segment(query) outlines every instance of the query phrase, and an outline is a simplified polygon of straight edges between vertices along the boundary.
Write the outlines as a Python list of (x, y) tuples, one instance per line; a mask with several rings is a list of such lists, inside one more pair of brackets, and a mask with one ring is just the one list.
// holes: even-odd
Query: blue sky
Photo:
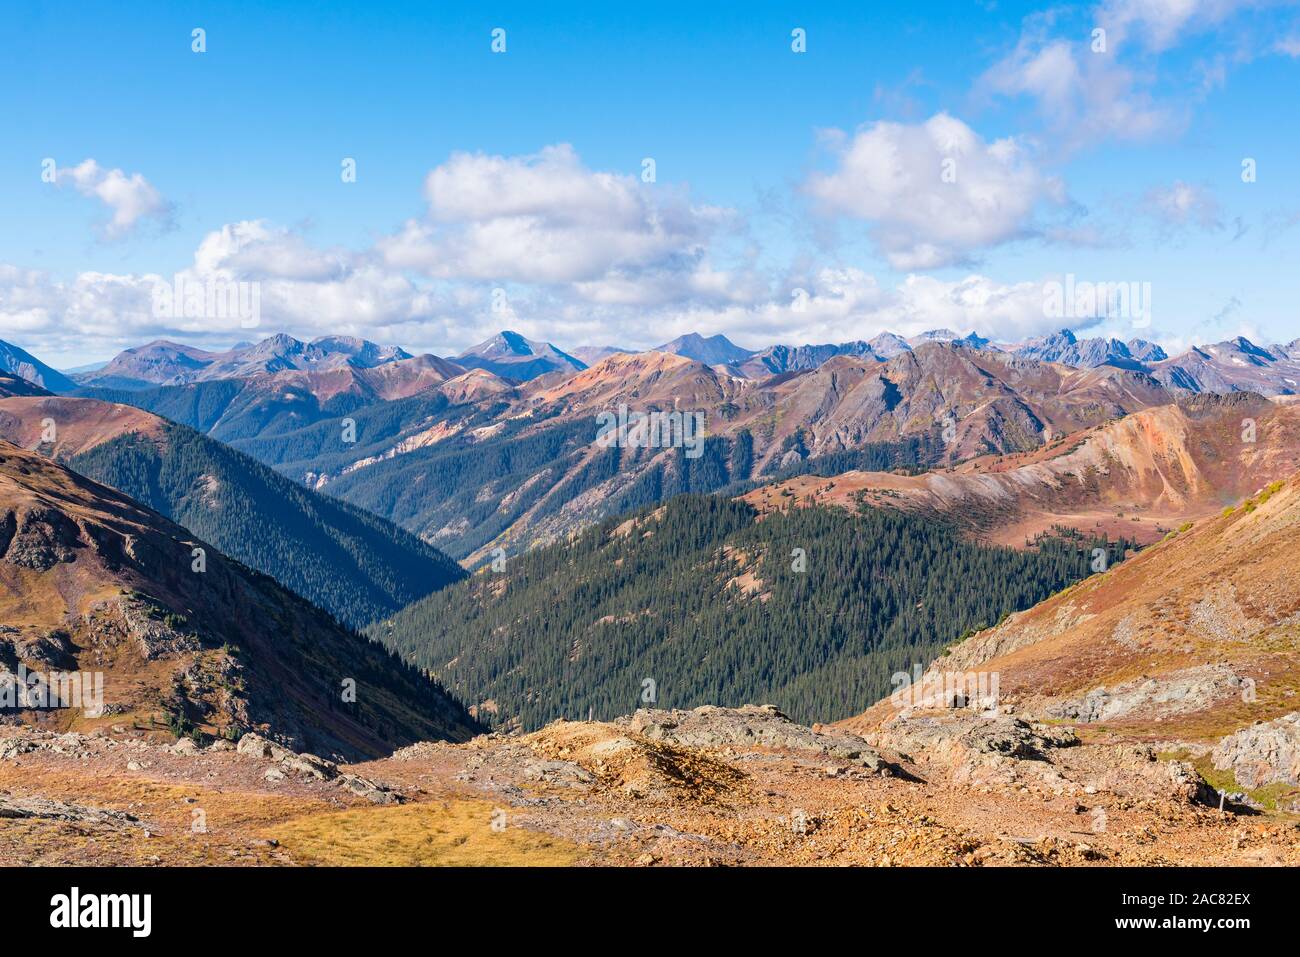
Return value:
[[(0, 336), (63, 366), (93, 360), (161, 335), (216, 347), (281, 329), (304, 337), (342, 331), (447, 355), (506, 326), (571, 347), (584, 344), (652, 345), (689, 330), (726, 333), (744, 345), (845, 339), (946, 325), (1011, 341), (1051, 329), (1042, 307), (1044, 284), (1069, 274), (1092, 281), (1150, 283), (1153, 324), (1145, 329), (1120, 316), (1093, 323), (1093, 331), (1158, 338), (1174, 347), (1243, 333), (1268, 342), (1297, 337), (1300, 146), (1295, 92), (1300, 86), (1300, 11), (1292, 4), (1227, 0), (1108, 1), (1064, 7), (1002, 3), (889, 4), (617, 5), (293, 4), (61, 4), (8, 8), (0, 38), (0, 93), (8, 127), (0, 153)], [(151, 309), (150, 288), (180, 273), (188, 279), (259, 282), (262, 314), (253, 333), (224, 316), (163, 317)], [(343, 158), (356, 159), (356, 182), (340, 180)], [(506, 52), (491, 52), (492, 29), (505, 29)], [(192, 29), (206, 30), (206, 52), (192, 52)], [(792, 50), (794, 29), (806, 31), (806, 53)], [(1256, 181), (1242, 182), (1244, 159), (1255, 160)], [(53, 183), (41, 179), (45, 159), (55, 160)], [(654, 159), (654, 182), (642, 178), (644, 159)]]

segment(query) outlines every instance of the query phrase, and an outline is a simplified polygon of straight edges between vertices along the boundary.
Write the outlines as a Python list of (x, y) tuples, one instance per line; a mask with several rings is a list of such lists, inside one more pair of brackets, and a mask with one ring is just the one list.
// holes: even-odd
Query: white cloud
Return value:
[(344, 250), (324, 251), (315, 249), (299, 234), (258, 220), (228, 224), (204, 237), (195, 253), (194, 271), (203, 274), (224, 273), (231, 277), (247, 279), (277, 279), (315, 281), (337, 279), (345, 276), (354, 255)]
[(1279, 0), (1107, 0), (1096, 10), (1096, 22), (1107, 30), (1109, 41), (1120, 45), (1131, 36), (1152, 52), (1160, 52), (1175, 46), (1185, 35), (1194, 31), (1211, 29), (1238, 13), (1279, 5)]
[[(426, 187), (428, 213), (367, 249), (320, 248), (299, 232), (260, 220), (227, 224), (204, 235), (181, 279), (258, 282), (261, 322), (257, 329), (242, 328), (238, 317), (154, 315), (152, 293), (172, 276), (86, 272), (69, 279), (0, 265), (0, 330), (46, 360), (85, 362), (164, 335), (215, 348), (279, 331), (305, 338), (325, 334), (352, 334), (446, 356), (506, 326), (565, 347), (602, 343), (647, 348), (685, 332), (724, 332), (746, 345), (843, 341), (890, 330), (906, 335), (942, 326), (1011, 341), (1055, 330), (1061, 321), (1044, 314), (1041, 282), (1005, 283), (977, 274), (953, 282), (915, 274), (892, 286), (859, 269), (798, 266), (779, 280), (749, 247), (724, 267), (716, 262), (738, 219), (729, 211), (688, 203), (684, 192), (584, 168), (570, 148), (561, 145), (526, 157), (456, 156), (430, 173)], [(833, 162), (803, 185), (818, 207), (837, 218), (861, 221), (895, 269), (910, 270), (964, 262), (1001, 243), (1039, 233), (1051, 242), (1101, 241), (1089, 223), (1037, 222), (1039, 210), (1065, 202), (1062, 184), (1041, 172), (1016, 139), (985, 141), (961, 121), (942, 113), (919, 125), (885, 123), (827, 137)], [(1212, 195), (1178, 182), (1150, 195), (1151, 210), (1173, 224), (1205, 225), (1216, 218)], [(492, 310), (492, 290), (501, 285), (510, 295), (506, 312)], [(944, 181), (944, 160), (953, 160), (954, 181)]]
[(459, 153), (429, 173), (425, 183), (428, 217), (407, 222), (397, 234), (382, 239), (377, 246), (389, 265), (435, 277), (546, 284), (628, 282), (645, 273), (659, 274), (656, 283), (675, 273), (688, 278), (697, 271), (713, 235), (736, 221), (732, 210), (691, 204), (683, 191), (664, 185), (643, 183), (636, 177), (587, 169), (571, 146), (562, 143), (522, 157)]
[(57, 186), (69, 184), (83, 195), (97, 199), (109, 209), (111, 217), (104, 227), (104, 235), (108, 238), (119, 238), (132, 232), (142, 219), (151, 218), (165, 223), (170, 219), (171, 208), (158, 191), (139, 173), (128, 175), (120, 169), (104, 169), (91, 157), (77, 165), (58, 170), (55, 180)]
[(982, 250), (1034, 233), (1033, 215), (1041, 202), (1064, 203), (1065, 193), (1061, 182), (1040, 172), (1017, 141), (1009, 138), (986, 142), (961, 121), (942, 112), (920, 125), (880, 122), (849, 135), (836, 131), (825, 138), (835, 161), (832, 171), (812, 174), (803, 187), (825, 214), (869, 221), (873, 239), (894, 269), (929, 269), (968, 261)]
[[(854, 270), (822, 270), (814, 277), (806, 312), (826, 318), (842, 310), (842, 319), (826, 324), (825, 332), (836, 338), (866, 338), (887, 330), (906, 336), (945, 326), (964, 334), (974, 331), (997, 338), (1015, 339), (1042, 331), (1052, 323), (1043, 316), (1041, 283), (1025, 282), (1007, 285), (977, 274), (953, 281), (941, 280), (931, 276), (910, 275), (893, 288), (879, 288), (874, 279)], [(798, 323), (803, 314), (796, 312), (789, 317)]]
[[(1092, 9), (1089, 25), (1080, 30), (1077, 18), (1069, 18), (1073, 27), (1068, 35), (1057, 29), (1065, 11), (1056, 9), (1027, 16), (1015, 48), (983, 74), (975, 86), (980, 93), (1033, 99), (1056, 145), (1066, 154), (1106, 140), (1139, 141), (1178, 132), (1185, 126), (1195, 102), (1226, 83), (1228, 64), (1247, 62), (1269, 45), (1275, 52), (1296, 54), (1300, 46), (1262, 39), (1268, 28), (1243, 16), (1265, 8), (1295, 4), (1297, 0), (1105, 0)], [(1215, 54), (1190, 67), (1196, 81), (1181, 98), (1159, 100), (1151, 94), (1160, 72), (1160, 57), (1193, 35), (1214, 30)], [(1104, 39), (1092, 36), (1095, 28), (1103, 30)]]
[[(422, 288), (371, 256), (338, 250), (316, 251), (300, 235), (258, 220), (227, 225), (203, 237), (191, 266), (174, 275), (84, 272), (67, 281), (43, 272), (0, 265), (0, 325), (34, 351), (39, 348), (62, 354), (101, 355), (160, 336), (174, 335), (193, 343), (222, 346), (266, 332), (286, 331), (296, 335), (354, 334), (389, 340), (405, 339), (411, 323), (427, 331), (445, 332), (455, 327), (452, 318), (460, 305), (441, 291)], [(176, 282), (201, 284), (211, 279), (258, 283), (261, 323), (256, 329), (243, 328), (239, 315), (155, 315), (153, 296), (158, 285)]]
[[(882, 286), (875, 276), (855, 268), (823, 269), (791, 276), (777, 288), (755, 275), (699, 271), (692, 276), (694, 296), (646, 295), (644, 282), (620, 295), (615, 283), (605, 278), (600, 291), (541, 285), (511, 288), (508, 312), (493, 312), (489, 284), (470, 282), (413, 282), (372, 254), (314, 253), (302, 237), (259, 221), (226, 225), (203, 238), (193, 265), (180, 274), (182, 281), (259, 279), (262, 317), (257, 329), (242, 329), (237, 318), (155, 316), (151, 305), (156, 284), (173, 282), (173, 275), (85, 273), (65, 282), (42, 272), (0, 265), (0, 326), (9, 338), (48, 361), (78, 362), (105, 356), (162, 336), (216, 348), (282, 331), (304, 338), (327, 334), (351, 334), (448, 355), (506, 326), (568, 348), (591, 343), (646, 348), (688, 331), (724, 332), (746, 345), (843, 341), (890, 330), (906, 335), (942, 326), (1010, 339), (1052, 330), (1060, 322), (1043, 316), (1041, 283), (1004, 284), (976, 274), (954, 282), (913, 275), (895, 286)], [(291, 268), (284, 261), (293, 253), (310, 266), (324, 256), (337, 266), (331, 274)], [(249, 272), (254, 250), (264, 266)], [(264, 261), (276, 262), (278, 275), (268, 275)]]
[(1112, 52), (1094, 53), (1088, 44), (1050, 38), (1039, 24), (1032, 25), (1022, 34), (1015, 49), (983, 74), (975, 86), (982, 93), (1013, 97), (1025, 96), (1034, 101), (1052, 135), (1048, 142), (1064, 155), (1109, 138), (1130, 141), (1145, 140), (1176, 127), (1176, 117), (1153, 102), (1134, 72), (1119, 63)]
[(664, 309), (653, 313), (631, 312), (616, 319), (606, 314), (597, 325), (600, 333), (581, 332), (575, 341), (604, 341), (613, 339), (622, 345), (648, 347), (687, 332), (724, 333), (745, 347), (760, 348), (776, 343), (793, 344), (840, 342), (868, 338), (886, 330), (906, 336), (941, 327), (1013, 341), (1058, 329), (1061, 321), (1044, 315), (1042, 282), (1006, 284), (977, 274), (953, 281), (913, 274), (894, 286), (882, 285), (874, 275), (856, 268), (825, 268), (790, 278), (781, 291), (761, 302), (716, 306), (695, 305), (680, 309)]

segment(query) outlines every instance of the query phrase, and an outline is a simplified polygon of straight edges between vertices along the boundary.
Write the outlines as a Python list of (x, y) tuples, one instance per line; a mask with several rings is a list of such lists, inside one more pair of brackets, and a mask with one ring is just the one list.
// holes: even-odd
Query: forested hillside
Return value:
[(383, 617), (463, 576), (463, 569), (443, 553), (389, 523), (352, 506), (312, 492), (238, 452), (182, 426), (167, 423), (160, 442), (134, 434), (124, 435), (70, 458), (67, 464), (77, 471), (121, 491), (167, 516), (233, 557), (266, 574), (356, 628)]
[[(891, 690), (890, 675), (928, 662), (947, 645), (1086, 576), (1095, 543), (1076, 537), (1048, 537), (1026, 551), (984, 546), (963, 539), (951, 527), (893, 510), (800, 508), (759, 519), (750, 505), (720, 497), (687, 495), (628, 519), (609, 519), (571, 541), (508, 559), (503, 572), (486, 570), (372, 627), (369, 632), (416, 665), (430, 670), (463, 701), (480, 704), (480, 717), (535, 728), (555, 718), (613, 717), (647, 704), (651, 688), (658, 708), (774, 703), (799, 721), (830, 721), (858, 713)], [(1107, 546), (1112, 560), (1121, 558), (1126, 542)]]
[(287, 385), (268, 392), (263, 382), (251, 382), (241, 379), (221, 379), (210, 381), (133, 390), (102, 388), (82, 388), (77, 394), (82, 397), (133, 405), (198, 430), (229, 444), (260, 435), (272, 435), (294, 430), (328, 418), (346, 415), (365, 404), (366, 399), (349, 394), (334, 396), (323, 402), (307, 389), (297, 385)]
[[(4, 721), (48, 725), (66, 731), (155, 727), (203, 741), (258, 731), (294, 749), (351, 760), (377, 757), (418, 740), (466, 740), (481, 730), (462, 706), (423, 674), (258, 571), (228, 557), (207, 540), (203, 574), (194, 573), (190, 555), (201, 540), (153, 510), (46, 457), (0, 440), (0, 645), (11, 679), (20, 664), (35, 674), (48, 668), (94, 674), (104, 707), (14, 708), (11, 696)], [(114, 780), (102, 765), (93, 775), (101, 782)], [(40, 770), (25, 768), (25, 778), (39, 780)], [(170, 469), (163, 468), (162, 484), (170, 482)], [(269, 526), (262, 537), (283, 534)], [(119, 755), (111, 767), (125, 767)]]

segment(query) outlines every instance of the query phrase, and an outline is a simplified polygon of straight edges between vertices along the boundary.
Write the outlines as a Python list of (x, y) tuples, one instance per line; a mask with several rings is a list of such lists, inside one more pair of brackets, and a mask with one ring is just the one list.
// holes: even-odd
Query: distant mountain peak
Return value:
[(17, 376), (52, 392), (70, 392), (77, 388), (76, 382), (36, 358), (19, 347), (0, 340), (0, 372), (6, 372)]
[(657, 347), (655, 351), (666, 352), (678, 355), (711, 365), (741, 362), (755, 355), (753, 351), (741, 348), (731, 341), (723, 334), (716, 334), (708, 337), (692, 332), (680, 336), (669, 342)]
[(276, 333), (261, 340), (249, 349), (244, 351), (266, 354), (272, 353), (277, 354), (294, 351), (302, 348), (306, 344), (287, 333)]
[(124, 350), (101, 368), (78, 376), (76, 381), (86, 386), (137, 390), (159, 385), (178, 385), (196, 381), (247, 377), (263, 373), (316, 368), (330, 368), (345, 364), (361, 368), (371, 368), (388, 363), (411, 358), (410, 354), (397, 346), (383, 346), (359, 337), (339, 335), (322, 336), (307, 343), (281, 331), (254, 343), (241, 343), (224, 352), (213, 352), (163, 339)]
[(1130, 354), (1136, 359), (1143, 362), (1158, 362), (1168, 358), (1166, 351), (1156, 343), (1138, 338), (1127, 341), (1126, 346)]
[(547, 343), (536, 342), (513, 330), (502, 330), (493, 336), (465, 350), (461, 355), (466, 356), (474, 355), (491, 358), (502, 358), (508, 356), (533, 356), (545, 353), (549, 349), (555, 349)]
[(954, 343), (966, 345), (976, 349), (985, 349), (991, 344), (991, 340), (973, 331), (967, 335), (953, 340)]
[(1229, 341), (1241, 352), (1269, 361), (1273, 361), (1277, 358), (1270, 352), (1254, 343), (1250, 340), (1240, 335)]
[(906, 339), (894, 333), (886, 331), (881, 333), (870, 339), (867, 343), (875, 354), (885, 359), (891, 358), (896, 355), (909, 350), (910, 347)]
[(509, 380), (524, 381), (556, 371), (576, 372), (588, 368), (586, 363), (562, 351), (550, 343), (531, 340), (514, 330), (502, 330), (490, 338), (471, 347), (451, 360), (466, 368), (482, 368)]
[(909, 338), (908, 342), (935, 341), (951, 341), (959, 338), (959, 333), (945, 327), (928, 330), (913, 336)]

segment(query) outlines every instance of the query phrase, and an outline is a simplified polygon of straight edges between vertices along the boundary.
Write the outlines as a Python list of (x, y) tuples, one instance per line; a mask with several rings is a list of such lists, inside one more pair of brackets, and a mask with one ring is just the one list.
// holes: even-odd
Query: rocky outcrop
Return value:
[(860, 764), (872, 770), (887, 768), (887, 761), (863, 739), (849, 733), (820, 731), (797, 725), (772, 705), (747, 705), (736, 709), (706, 706), (690, 710), (639, 710), (630, 716), (618, 719), (615, 723), (649, 739), (688, 747), (717, 748), (731, 746), (759, 746), (813, 752), (828, 757)]
[(1077, 745), (1077, 738), (1071, 729), (1029, 723), (1017, 717), (996, 712), (972, 713), (955, 712), (939, 716), (901, 714), (885, 723), (872, 741), (882, 746), (908, 755), (925, 755), (956, 764), (970, 755), (997, 755), (1024, 760), (1044, 760), (1049, 749)]
[(268, 759), (275, 764), (266, 771), (266, 779), (272, 781), (281, 780), (288, 775), (294, 775), (301, 779), (312, 779), (335, 782), (339, 787), (377, 804), (393, 804), (405, 802), (404, 796), (385, 785), (358, 775), (342, 772), (336, 763), (308, 753), (297, 753), (256, 733), (248, 732), (241, 737), (236, 748), (237, 752), (260, 759)]
[(1223, 665), (1205, 665), (1157, 677), (1144, 677), (1107, 688), (1098, 686), (1082, 696), (1048, 705), (1044, 710), (1048, 716), (1084, 723), (1117, 720), (1132, 716), (1163, 718), (1200, 711), (1222, 700), (1242, 693), (1246, 680)]
[(36, 819), (116, 826), (140, 825), (138, 819), (129, 813), (99, 809), (36, 796), (0, 795), (0, 819)]
[(10, 512), (0, 519), (0, 558), (15, 565), (43, 572), (61, 563), (74, 561), (75, 555), (74, 548), (80, 544), (77, 524), (62, 513), (52, 508), (33, 507), (17, 512)]
[(1294, 712), (1271, 722), (1257, 724), (1222, 739), (1211, 753), (1211, 760), (1215, 768), (1224, 771), (1231, 771), (1239, 784), (1252, 789), (1279, 782), (1295, 785), (1300, 783), (1300, 712)]
[(80, 758), (88, 753), (85, 736), (72, 732), (60, 734), (51, 732), (26, 729), (24, 733), (0, 738), (0, 760), (9, 760), (24, 754), (35, 752), (51, 752)]
[(197, 651), (202, 647), (198, 637), (191, 631), (173, 623), (176, 619), (155, 604), (143, 598), (125, 597), (117, 602), (121, 618), (129, 635), (137, 641), (141, 655), (147, 660), (175, 657), (183, 653)]

